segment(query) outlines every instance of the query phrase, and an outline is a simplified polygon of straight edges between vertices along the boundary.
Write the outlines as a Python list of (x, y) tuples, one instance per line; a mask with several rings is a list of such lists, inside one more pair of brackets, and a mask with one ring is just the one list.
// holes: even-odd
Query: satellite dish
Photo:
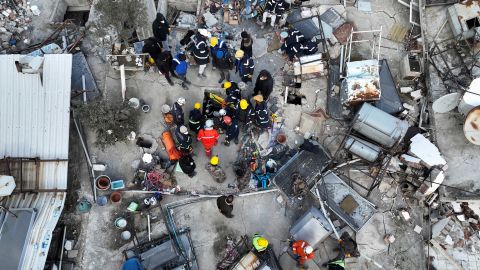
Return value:
[(433, 103), (432, 107), (434, 112), (439, 113), (446, 113), (451, 111), (457, 107), (461, 99), (461, 94), (459, 93), (450, 93), (439, 98)]
[(471, 110), (468, 114), (465, 121), (464, 126), (464, 134), (467, 140), (473, 144), (478, 145), (480, 145), (480, 106)]

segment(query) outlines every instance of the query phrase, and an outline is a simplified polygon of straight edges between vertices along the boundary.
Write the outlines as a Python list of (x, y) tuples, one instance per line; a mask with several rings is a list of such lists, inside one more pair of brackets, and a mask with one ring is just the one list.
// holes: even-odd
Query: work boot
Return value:
[(239, 140), (237, 136), (234, 140), (234, 143), (237, 145), (239, 142)]
[(169, 80), (168, 79), (168, 83), (172, 86), (174, 85), (173, 81)]
[(230, 146), (230, 141), (225, 140), (224, 143), (225, 146)]
[(201, 77), (206, 78), (208, 77), (204, 74), (200, 74)]
[(191, 84), (191, 81), (190, 81), (186, 79), (185, 80), (186, 85), (187, 84)]
[(184, 90), (189, 90), (188, 86), (184, 83), (181, 84), (181, 85)]
[(214, 66), (213, 65), (212, 70), (216, 70), (216, 67)]

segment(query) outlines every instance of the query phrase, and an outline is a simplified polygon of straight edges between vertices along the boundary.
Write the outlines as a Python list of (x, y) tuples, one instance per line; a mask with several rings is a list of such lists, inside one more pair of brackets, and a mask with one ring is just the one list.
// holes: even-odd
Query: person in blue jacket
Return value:
[(182, 82), (182, 86), (185, 90), (189, 90), (187, 84), (191, 83), (187, 80), (186, 76), (188, 69), (188, 64), (186, 61), (186, 55), (183, 53), (179, 53), (173, 60), (173, 70), (174, 68), (176, 74)]
[(237, 73), (238, 72), (240, 77), (243, 82), (247, 83), (252, 81), (253, 74), (255, 66), (254, 63), (253, 59), (252, 59), (245, 54), (243, 50), (238, 50), (235, 54), (235, 66), (236, 68), (235, 73)]

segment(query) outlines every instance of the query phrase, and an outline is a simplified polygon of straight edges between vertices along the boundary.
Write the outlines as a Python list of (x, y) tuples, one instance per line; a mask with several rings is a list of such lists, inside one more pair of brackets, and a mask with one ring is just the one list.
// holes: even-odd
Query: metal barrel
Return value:
[(409, 126), (408, 122), (397, 118), (373, 106), (368, 103), (364, 103), (354, 118), (353, 129), (370, 139), (386, 147), (392, 147), (405, 136), (406, 133)]
[(373, 162), (377, 160), (380, 154), (381, 150), (381, 148), (371, 143), (353, 136), (347, 138), (344, 148), (346, 149), (353, 154), (354, 154), (368, 161)]

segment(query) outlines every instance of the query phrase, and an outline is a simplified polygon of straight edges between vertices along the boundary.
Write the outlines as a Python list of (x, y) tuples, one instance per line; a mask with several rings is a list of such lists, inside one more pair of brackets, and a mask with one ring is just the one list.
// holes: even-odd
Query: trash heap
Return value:
[(37, 6), (28, 4), (30, 2), (22, 1), (3, 1), (0, 5), (0, 32), (1, 46), (0, 55), (10, 51), (14, 51), (21, 45), (27, 46), (31, 43), (29, 29), (29, 25), (31, 22), (33, 16), (38, 16), (42, 13)]

